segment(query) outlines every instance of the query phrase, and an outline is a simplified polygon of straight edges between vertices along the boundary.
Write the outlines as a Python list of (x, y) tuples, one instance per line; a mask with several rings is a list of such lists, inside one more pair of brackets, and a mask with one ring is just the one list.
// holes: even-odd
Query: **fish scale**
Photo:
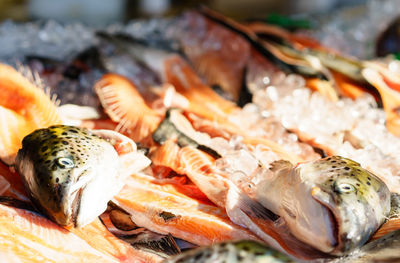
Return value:
[(294, 262), (285, 255), (260, 243), (253, 241), (239, 241), (235, 242), (229, 242), (217, 244), (212, 246), (195, 249), (185, 252), (182, 254), (171, 258), (164, 261), (164, 263), (204, 263), (211, 262), (220, 263), (224, 262), (237, 263), (273, 263)]

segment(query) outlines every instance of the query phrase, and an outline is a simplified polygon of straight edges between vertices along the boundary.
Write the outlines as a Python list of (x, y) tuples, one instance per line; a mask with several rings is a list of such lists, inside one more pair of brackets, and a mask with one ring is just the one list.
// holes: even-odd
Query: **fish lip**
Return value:
[[(314, 191), (313, 191), (311, 195), (312, 195), (313, 199), (321, 205), (328, 213), (330, 222), (331, 222), (333, 227), (332, 231), (332, 235), (335, 239), (335, 242), (331, 244), (332, 248), (332, 250), (328, 253), (333, 253), (338, 250), (341, 246), (341, 240), (339, 235), (340, 231), (340, 218), (338, 214), (338, 211), (333, 206), (317, 197)], [(319, 189), (318, 187), (319, 191), (321, 191), (320, 187)], [(329, 197), (331, 198), (330, 194)]]
[(82, 188), (77, 189), (77, 190), (73, 200), (71, 204), (71, 219), (73, 224), (75, 228), (79, 227), (78, 222), (78, 218), (80, 211), (82, 194), (83, 188)]
[[(74, 182), (69, 185), (65, 190), (66, 192), (64, 196), (62, 201), (64, 208), (66, 208), (68, 212), (65, 214), (67, 217), (68, 225), (73, 225), (73, 227), (78, 228), (80, 227), (80, 222), (79, 218), (81, 213), (81, 203), (83, 192), (88, 184), (92, 179), (87, 177), (88, 169), (83, 170), (75, 170), (75, 173), (79, 174)], [(78, 183), (80, 187), (75, 187)]]

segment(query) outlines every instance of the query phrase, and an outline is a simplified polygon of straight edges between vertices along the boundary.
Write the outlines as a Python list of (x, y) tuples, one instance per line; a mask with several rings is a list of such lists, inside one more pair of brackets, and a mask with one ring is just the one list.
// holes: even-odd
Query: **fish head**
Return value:
[(221, 243), (217, 243), (207, 247), (202, 247), (191, 249), (172, 257), (168, 258), (165, 262), (174, 263), (196, 262), (196, 263), (219, 262), (235, 262), (239, 263), (242, 262), (263, 263), (267, 262), (284, 263), (292, 263), (294, 261), (286, 255), (262, 243), (249, 240), (241, 240), (239, 241), (233, 241)]
[(237, 241), (232, 243), (233, 247), (237, 254), (237, 255), (242, 256), (248, 260), (247, 262), (289, 262), (293, 262), (288, 256), (279, 251), (267, 246), (264, 244), (254, 241), (246, 240)]
[(112, 192), (113, 184), (112, 179), (117, 178), (118, 168), (118, 154), (112, 145), (107, 141), (87, 130), (65, 125), (58, 125), (35, 131), (23, 139), (22, 146), (17, 155), (16, 168), (22, 179), (26, 188), (37, 207), (60, 225), (80, 227), (91, 221), (106, 209), (106, 201), (102, 200), (102, 196), (107, 194), (107, 189)]
[(292, 222), (297, 229), (297, 233), (303, 240), (324, 252), (338, 255), (363, 245), (379, 227), (384, 221), (390, 211), (390, 191), (383, 181), (373, 174), (360, 166), (357, 162), (338, 156), (334, 156), (298, 165), (293, 171), (293, 180), (299, 183), (293, 197), (298, 200), (296, 209), (302, 211), (296, 222)]

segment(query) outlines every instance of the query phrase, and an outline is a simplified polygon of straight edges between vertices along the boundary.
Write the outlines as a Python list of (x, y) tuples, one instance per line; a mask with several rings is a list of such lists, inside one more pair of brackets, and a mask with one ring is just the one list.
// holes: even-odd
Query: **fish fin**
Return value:
[(176, 255), (181, 253), (180, 249), (176, 243), (175, 240), (171, 234), (164, 235), (152, 232), (148, 230), (146, 230), (136, 235), (122, 238), (126, 241), (136, 248), (141, 249), (149, 250), (158, 254), (162, 256), (169, 256)]
[(384, 236), (395, 231), (398, 231), (400, 228), (400, 218), (398, 217), (396, 218), (391, 218), (382, 225), (374, 234), (371, 238), (370, 241), (373, 241), (379, 239)]
[(197, 149), (190, 146), (186, 146), (180, 150), (180, 159), (182, 168), (180, 173), (186, 174), (189, 179), (215, 204), (223, 208), (225, 205), (226, 194), (229, 187), (226, 179), (218, 175), (214, 168), (214, 159), (209, 155)]
[(271, 166), (270, 169), (272, 172), (279, 173), (283, 171), (288, 171), (293, 168), (293, 164), (288, 161), (284, 160), (278, 160), (273, 162), (269, 165)]
[(61, 102), (57, 97), (57, 94), (51, 94), (51, 92), (50, 87), (46, 86), (42, 79), (37, 71), (34, 71), (27, 66), (25, 66), (22, 64), (18, 62), (16, 66), (17, 66), (17, 71), (20, 73), (38, 88), (42, 90), (55, 106), (59, 106)]
[[(56, 109), (60, 105), (60, 101), (57, 97), (57, 94), (51, 94), (50, 87), (46, 86), (40, 76), (38, 72), (32, 70), (27, 66), (22, 65), (21, 63), (17, 63), (17, 67), (16, 71), (24, 77), (31, 85), (26, 87), (30, 89), (30, 86), (34, 87), (31, 92), (38, 100), (36, 103), (40, 105), (33, 105), (32, 108), (40, 110), (29, 115), (39, 124), (45, 122), (40, 126), (46, 127), (53, 124), (52, 122), (53, 121), (58, 121), (54, 124), (60, 124), (61, 120)], [(13, 76), (19, 85), (26, 85), (14, 76)], [(51, 100), (48, 104), (44, 103), (44, 100)], [(42, 96), (45, 95), (45, 97)]]
[[(22, 74), (9, 65), (0, 64), (0, 121), (2, 129), (0, 132), (0, 157), (9, 164), (13, 163), (18, 150), (21, 146), (22, 138), (34, 130), (40, 128), (62, 123), (55, 104), (50, 99), (46, 93)], [(2, 145), (7, 148), (3, 149)]]
[(5, 163), (9, 165), (14, 163), (18, 151), (21, 147), (21, 143), (24, 136), (30, 133), (34, 128), (31, 124), (26, 121), (24, 117), (14, 111), (0, 105), (0, 157)]
[(237, 200), (241, 199), (239, 191), (231, 187), (228, 193), (226, 205), (226, 211), (231, 221), (248, 229), (273, 248), (291, 255), (299, 259), (306, 259), (319, 258), (323, 255), (320, 252), (303, 243), (291, 235), (285, 227), (281, 228), (283, 220), (279, 217), (274, 221), (267, 219), (255, 217), (252, 215), (258, 215), (252, 211), (248, 213), (247, 209), (241, 210), (243, 208)]
[(16, 199), (11, 197), (5, 196), (0, 196), (0, 204), (26, 210), (31, 211), (37, 213), (39, 213), (37, 209), (29, 202)]
[[(273, 235), (272, 237), (270, 232), (263, 228), (258, 222), (263, 221), (272, 222), (269, 220), (265, 220), (256, 218), (252, 217), (244, 211), (238, 206), (238, 202), (240, 206), (240, 204), (237, 200), (241, 199), (239, 191), (231, 187), (228, 192), (227, 197), (226, 206), (225, 206), (227, 214), (231, 221), (235, 223), (248, 229), (255, 234), (264, 241), (273, 247), (279, 250), (284, 251), (284, 250), (280, 244)], [(249, 213), (254, 215), (254, 212)]]
[(251, 217), (268, 220), (276, 221), (279, 217), (279, 216), (274, 213), (260, 204), (260, 203), (252, 199), (248, 196), (243, 193), (239, 192), (239, 190), (237, 189), (233, 189), (230, 191), (238, 191), (237, 206), (240, 209), (249, 216)]
[(180, 164), (178, 156), (180, 148), (173, 140), (167, 140), (166, 142), (159, 147), (158, 147), (151, 153), (152, 165), (167, 167), (175, 171), (179, 169)]
[(136, 141), (140, 141), (151, 134), (157, 127), (162, 118), (146, 105), (144, 100), (137, 90), (134, 84), (124, 77), (114, 74), (106, 74), (95, 86), (95, 90), (105, 110), (112, 120), (119, 123), (116, 130), (129, 133), (130, 137)]

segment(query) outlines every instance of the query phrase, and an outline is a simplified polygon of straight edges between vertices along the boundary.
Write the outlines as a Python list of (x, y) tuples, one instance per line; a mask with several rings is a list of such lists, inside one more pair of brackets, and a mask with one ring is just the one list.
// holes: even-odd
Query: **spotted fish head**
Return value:
[[(330, 236), (324, 242), (319, 244), (324, 252), (338, 255), (363, 245), (380, 226), (388, 215), (390, 211), (390, 193), (385, 183), (372, 173), (364, 169), (357, 163), (349, 159), (338, 156), (333, 156), (312, 162), (301, 164), (294, 169), (294, 175), (301, 183), (305, 196), (311, 197), (309, 202), (304, 204), (311, 206), (315, 208), (310, 214), (308, 219), (311, 227), (324, 228), (325, 234)], [(317, 218), (322, 219), (323, 224), (316, 222)], [(322, 213), (322, 217), (316, 216), (318, 212)]]
[(287, 256), (263, 244), (254, 241), (240, 240), (242, 241), (219, 243), (212, 246), (199, 248), (190, 250), (168, 259), (164, 262), (175, 263), (179, 262), (182, 263), (188, 263), (227, 262), (234, 262), (241, 263), (248, 262), (261, 263), (265, 262), (278, 263), (290, 263), (295, 262)]
[(23, 139), (22, 146), (17, 155), (16, 168), (33, 200), (40, 209), (60, 225), (73, 225), (77, 227), (84, 225), (92, 220), (105, 209), (106, 202), (101, 202), (102, 195), (108, 184), (112, 186), (112, 179), (117, 176), (118, 166), (118, 154), (111, 144), (88, 130), (70, 126), (59, 125), (35, 131)]

